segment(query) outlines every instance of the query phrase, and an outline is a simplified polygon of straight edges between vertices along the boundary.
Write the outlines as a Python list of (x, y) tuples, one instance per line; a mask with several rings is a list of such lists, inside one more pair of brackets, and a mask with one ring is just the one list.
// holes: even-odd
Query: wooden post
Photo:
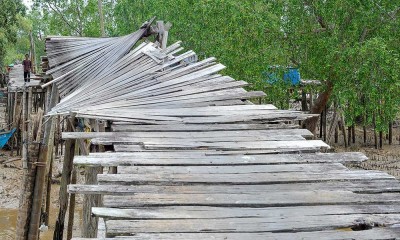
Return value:
[(327, 116), (328, 108), (326, 104), (324, 111), (323, 112), (323, 139), (326, 143), (327, 137)]
[[(85, 194), (83, 204), (83, 218), (82, 237), (89, 238), (93, 238), (97, 237), (98, 223), (98, 217), (93, 217), (91, 211), (92, 207), (102, 207), (102, 200), (101, 195), (91, 195)], [(103, 167), (85, 167), (85, 184), (97, 184), (97, 174), (103, 173)], [(103, 123), (96, 123), (98, 131), (105, 131), (105, 127)]]
[[(22, 114), (23, 116), (21, 120), (23, 128), (23, 145), (24, 169), (19, 208), (17, 224), (16, 239), (18, 240), (33, 239), (37, 239), (37, 234), (33, 238), (30, 231), (32, 220), (32, 214), (37, 214), (36, 209), (33, 208), (35, 200), (34, 196), (42, 196), (37, 194), (35, 188), (37, 183), (35, 178), (36, 174), (36, 166), (34, 166), (35, 162), (37, 158), (37, 151), (36, 147), (33, 147), (30, 152), (32, 157), (28, 157), (28, 143), (30, 140), (28, 133), (28, 129), (26, 129), (27, 119), (28, 114), (31, 109), (31, 101), (26, 99), (26, 89), (24, 89), (23, 96), (21, 100), (22, 108)], [(31, 90), (28, 96), (32, 97)], [(39, 210), (39, 218), (40, 216), (40, 208)], [(16, 122), (20, 122), (18, 119)]]
[[(67, 236), (67, 240), (68, 240), (72, 239), (73, 225), (74, 221), (75, 203), (75, 198), (76, 198), (74, 193), (71, 193), (70, 196), (68, 214), (68, 221)], [(76, 171), (77, 171), (75, 167), (73, 167), (71, 179), (71, 184), (76, 184), (77, 178)], [(76, 143), (75, 145), (75, 155), (78, 155), (79, 149), (78, 145)]]
[(60, 116), (57, 116), (56, 119), (57, 119), (56, 122), (56, 135), (57, 137), (55, 139), (55, 156), (58, 156), (59, 151), (60, 139), (59, 141), (60, 135)]
[[(30, 240), (34, 240), (38, 239), (39, 233), (41, 211), (42, 207), (43, 195), (45, 187), (45, 180), (46, 178), (53, 153), (54, 140), (55, 120), (53, 116), (46, 123), (44, 130), (43, 140), (40, 147), (39, 160), (37, 164), (37, 170), (35, 182), (34, 195), (31, 217), (30, 222), (29, 234), (28, 236)], [(51, 98), (50, 100), (49, 109), (56, 105), (58, 99), (57, 88), (53, 85), (51, 93)]]
[(350, 125), (347, 129), (348, 133), (348, 144), (350, 147), (351, 143), (351, 127)]
[(8, 92), (7, 93), (7, 104), (6, 108), (7, 114), (7, 122), (8, 130), (10, 130), (11, 122), (10, 115), (11, 117), (11, 97), (12, 93)]
[(27, 113), (26, 98), (26, 89), (24, 86), (23, 93), (21, 102), (22, 104), (22, 147), (22, 165), (24, 169), (27, 169), (28, 167), (28, 154), (26, 142), (27, 142), (27, 134), (26, 117)]
[(323, 130), (323, 122), (324, 110), (323, 110), (320, 115), (320, 129), (319, 127), (320, 132), (319, 136), (322, 140)]
[(334, 140), (335, 138), (334, 142), (337, 143), (338, 143), (339, 133), (338, 125), (336, 125), (334, 133)]
[(302, 102), (301, 100), (302, 106), (302, 111), (308, 111), (307, 96), (307, 94), (304, 88), (302, 88)]
[(343, 137), (345, 148), (349, 147), (348, 146), (346, 133), (345, 122), (344, 117), (342, 112), (341, 117), (341, 121)]
[(375, 144), (374, 144), (376, 149), (378, 149), (378, 138), (376, 130), (376, 119), (375, 114), (374, 112), (373, 118), (374, 134), (374, 138)]
[(34, 169), (31, 167), (23, 170), (23, 177), (21, 187), (21, 193), (19, 203), (17, 223), (16, 230), (16, 240), (26, 240), (28, 235), (29, 227), (29, 218), (31, 211), (31, 205), (33, 189), (33, 185), (35, 173)]
[(333, 114), (332, 121), (329, 128), (328, 133), (327, 142), (330, 143), (331, 141), (332, 135), (334, 130), (335, 132), (335, 143), (337, 143), (337, 127), (338, 123), (337, 116), (337, 111), (335, 107)]
[[(67, 211), (68, 203), (68, 195), (67, 188), (68, 184), (70, 184), (72, 168), (73, 168), (73, 161), (75, 150), (75, 140), (71, 139), (68, 139), (65, 144), (65, 152), (64, 159), (63, 168), (60, 186), (59, 200), (60, 206), (57, 220), (56, 221), (53, 237), (53, 240), (63, 240), (63, 233), (65, 221), (65, 216)], [(70, 124), (67, 124), (67, 131), (72, 131), (74, 127)], [(74, 122), (74, 117), (72, 117), (72, 122)]]
[(32, 91), (32, 87), (30, 87), (28, 91), (27, 111), (27, 117), (26, 115), (27, 125), (27, 137), (26, 148), (29, 149), (30, 144), (32, 137), (32, 121), (31, 117), (32, 111), (32, 100), (33, 96)]
[[(101, 195), (91, 195), (85, 194), (83, 202), (83, 218), (82, 233), (82, 237), (87, 238), (93, 238), (97, 237), (98, 221), (98, 217), (93, 217), (91, 213), (92, 207), (101, 207)], [(97, 174), (103, 174), (102, 167), (85, 167), (85, 184), (97, 184)]]
[(54, 158), (53, 157), (47, 161), (49, 161), (49, 167), (47, 175), (47, 179), (44, 180), (47, 181), (46, 194), (46, 199), (45, 204), (46, 202), (45, 209), (46, 216), (45, 221), (45, 225), (48, 226), (49, 226), (50, 211), (51, 201), (51, 191), (52, 175), (52, 171)]

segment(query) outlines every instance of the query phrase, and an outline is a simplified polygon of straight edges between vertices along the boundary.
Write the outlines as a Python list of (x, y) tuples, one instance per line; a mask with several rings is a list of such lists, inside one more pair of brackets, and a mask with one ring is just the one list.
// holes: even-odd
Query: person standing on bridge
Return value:
[(30, 74), (32, 66), (32, 64), (30, 60), (29, 61), (29, 56), (27, 53), (25, 56), (25, 60), (23, 60), (22, 65), (23, 63), (24, 73), (24, 81), (26, 82), (30, 82)]

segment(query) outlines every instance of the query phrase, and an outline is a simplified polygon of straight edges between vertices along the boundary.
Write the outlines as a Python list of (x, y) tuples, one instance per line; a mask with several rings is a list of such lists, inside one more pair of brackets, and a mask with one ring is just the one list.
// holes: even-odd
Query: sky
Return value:
[(31, 1), (33, 0), (23, 0), (23, 2), (28, 8), (29, 9), (30, 9), (33, 2)]

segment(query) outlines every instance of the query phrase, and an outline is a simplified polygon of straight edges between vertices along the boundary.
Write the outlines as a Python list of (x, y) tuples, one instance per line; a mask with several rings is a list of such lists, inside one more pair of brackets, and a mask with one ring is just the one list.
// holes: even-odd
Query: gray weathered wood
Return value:
[(360, 214), (352, 215), (337, 215), (315, 216), (291, 216), (290, 218), (280, 217), (281, 216), (266, 218), (233, 218), (228, 221), (225, 219), (192, 219), (189, 221), (185, 219), (169, 220), (148, 220), (144, 221), (130, 220), (111, 220), (106, 223), (108, 236), (129, 235), (134, 232), (139, 233), (182, 233), (205, 232), (225, 233), (236, 232), (302, 232), (313, 231), (334, 230), (340, 228), (349, 228), (366, 223), (387, 226), (396, 225), (400, 219), (399, 214), (376, 214), (367, 216)]
[[(400, 234), (400, 228), (384, 227), (376, 227), (368, 230), (358, 231), (351, 231), (348, 229), (344, 228), (336, 230), (316, 231), (304, 232), (292, 232), (284, 233), (264, 232), (250, 233), (251, 232), (244, 233), (209, 233), (205, 232), (193, 233), (138, 233), (134, 236), (130, 236), (113, 238), (107, 238), (106, 240), (116, 239), (127, 240), (156, 240), (160, 239), (167, 240), (187, 240), (202, 239), (225, 240), (227, 239), (232, 240), (242, 240), (246, 239), (259, 240), (314, 240), (337, 240), (372, 239), (390, 240), (397, 239)], [(72, 240), (88, 240), (90, 239), (75, 238)]]
[(357, 163), (367, 160), (366, 156), (361, 153), (328, 153), (306, 154), (278, 154), (256, 155), (240, 155), (236, 156), (226, 155), (212, 155), (212, 151), (207, 156), (208, 152), (147, 152), (117, 153), (90, 154), (89, 156), (76, 156), (74, 159), (74, 164), (81, 165), (121, 166), (149, 166), (153, 165), (157, 166), (170, 165), (191, 165), (195, 166), (208, 165), (261, 165), (284, 164), (324, 163)]
[(160, 207), (138, 208), (129, 209), (107, 208), (100, 208), (96, 207), (92, 209), (93, 214), (99, 217), (113, 220), (124, 219), (140, 220), (149, 219), (208, 219), (226, 219), (227, 222), (232, 218), (269, 218), (278, 217), (291, 218), (295, 216), (312, 217), (331, 215), (371, 214), (379, 214), (381, 213), (396, 214), (400, 213), (400, 206), (396, 205), (337, 205), (315, 206), (299, 206), (262, 208), (258, 208), (240, 207), (242, 208), (228, 207), (188, 206), (174, 206)]
[(255, 194), (269, 192), (282, 192), (297, 191), (300, 189), (305, 191), (320, 190), (342, 190), (351, 191), (357, 193), (371, 193), (400, 192), (400, 183), (396, 180), (373, 180), (347, 181), (340, 180), (338, 181), (318, 182), (306, 183), (287, 183), (260, 185), (234, 185), (230, 184), (226, 185), (206, 185), (202, 184), (182, 185), (171, 186), (151, 185), (78, 185), (69, 185), (68, 190), (71, 193), (90, 194), (113, 195), (132, 195), (138, 193), (162, 193), (175, 194), (179, 193), (204, 194), (208, 193), (211, 194), (219, 193), (234, 194), (242, 193), (251, 194)]

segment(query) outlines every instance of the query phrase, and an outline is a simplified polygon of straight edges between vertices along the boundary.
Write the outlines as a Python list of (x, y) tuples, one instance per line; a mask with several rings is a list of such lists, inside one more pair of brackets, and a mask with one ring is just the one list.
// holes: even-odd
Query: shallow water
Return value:
[[(0, 209), (0, 239), (3, 240), (14, 240), (15, 238), (16, 225), (18, 213), (18, 209)], [(48, 232), (42, 232), (40, 235), (40, 240), (52, 240), (53, 230), (50, 226)], [(51, 212), (55, 213), (55, 210)]]

